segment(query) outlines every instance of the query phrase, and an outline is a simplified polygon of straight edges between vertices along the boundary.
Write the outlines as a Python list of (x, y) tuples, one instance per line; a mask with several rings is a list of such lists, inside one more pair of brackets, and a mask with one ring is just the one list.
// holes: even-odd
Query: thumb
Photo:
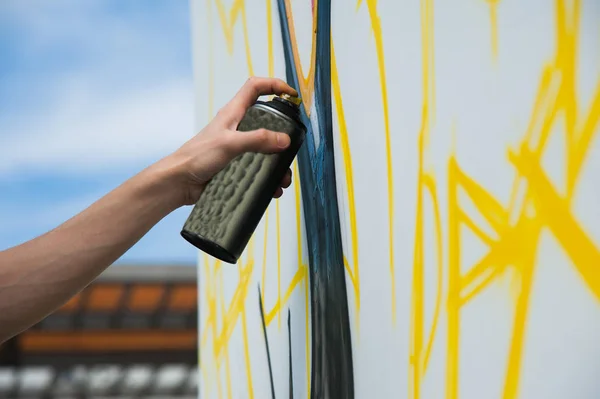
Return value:
[(257, 129), (259, 130), (247, 131), (234, 131), (235, 139), (230, 141), (233, 152), (238, 154), (247, 152), (266, 153), (273, 153), (282, 151), (290, 145), (291, 140), (288, 134), (273, 131), (265, 129)]

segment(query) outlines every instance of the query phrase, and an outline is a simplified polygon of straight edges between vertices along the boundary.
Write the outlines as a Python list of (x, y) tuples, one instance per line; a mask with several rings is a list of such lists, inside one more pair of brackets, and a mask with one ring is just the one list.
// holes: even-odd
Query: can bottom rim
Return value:
[(234, 264), (237, 262), (238, 258), (222, 247), (214, 242), (208, 240), (196, 233), (191, 232), (186, 230), (182, 230), (180, 234), (187, 241), (202, 251), (209, 255), (227, 263)]

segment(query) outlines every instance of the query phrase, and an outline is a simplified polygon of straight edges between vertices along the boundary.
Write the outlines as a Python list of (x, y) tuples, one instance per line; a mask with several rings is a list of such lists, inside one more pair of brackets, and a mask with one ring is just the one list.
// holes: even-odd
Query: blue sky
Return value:
[[(45, 232), (71, 217), (149, 164), (175, 149), (193, 134), (193, 104), (189, 4), (187, 0), (1, 0), (0, 9), (0, 249), (11, 247)], [(120, 262), (135, 263), (194, 263), (198, 252), (178, 235), (190, 209), (182, 208), (166, 218), (121, 258)]]

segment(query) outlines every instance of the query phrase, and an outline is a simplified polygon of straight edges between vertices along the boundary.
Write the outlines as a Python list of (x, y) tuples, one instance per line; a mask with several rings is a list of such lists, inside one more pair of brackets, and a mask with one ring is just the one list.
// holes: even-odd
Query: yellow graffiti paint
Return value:
[[(208, 336), (212, 334), (212, 362), (219, 376), (221, 360), (225, 357), (226, 381), (230, 381), (228, 366), (228, 347), (232, 332), (239, 318), (241, 318), (246, 373), (249, 396), (253, 397), (252, 375), (246, 318), (245, 302), (247, 297), (248, 287), (253, 270), (254, 259), (253, 255), (254, 239), (253, 235), (248, 246), (247, 257), (244, 267), (239, 261), (240, 272), (237, 286), (229, 306), (224, 306), (223, 287), (217, 288), (217, 280), (222, 274), (220, 270), (221, 263), (217, 262), (211, 268), (208, 256), (204, 257), (204, 277), (206, 281), (205, 299), (209, 310), (205, 320), (200, 344), (202, 353), (207, 353), (206, 347), (209, 343)], [(278, 300), (274, 307), (268, 314), (268, 325), (277, 314), (279, 320), (283, 305), (288, 301), (291, 294), (300, 283), (305, 282), (307, 374), (308, 378), (307, 387), (310, 387), (310, 363), (308, 321), (308, 289), (309, 285), (307, 267), (302, 262), (301, 217), (300, 189), (298, 177), (294, 181), (296, 192), (296, 210), (298, 245), (298, 271), (290, 283), (283, 298), (281, 298), (281, 237), (279, 204), (276, 203), (276, 222), (278, 281)], [(215, 0), (221, 24), (230, 54), (233, 49), (233, 30), (237, 21), (241, 21), (249, 75), (253, 74), (252, 61), (246, 23), (245, 5), (243, 0), (235, 0), (230, 9), (228, 19), (226, 9), (221, 0)], [(269, 76), (273, 76), (274, 66), (272, 39), (272, 13), (271, 4), (267, 2)], [(265, 223), (261, 285), (261, 293), (263, 297), (266, 289), (266, 268), (268, 236), (268, 210), (265, 217)], [(213, 49), (212, 38), (212, 20), (209, 15), (209, 48)], [(210, 394), (210, 384), (207, 380), (207, 376), (203, 373), (203, 377), (205, 381), (206, 395)], [(221, 378), (217, 378), (218, 397), (222, 397)], [(311, 73), (304, 81), (307, 86), (312, 85), (313, 79)], [(209, 104), (213, 104), (213, 91), (209, 90)], [(297, 166), (294, 162), (295, 175), (298, 175)], [(219, 310), (216, 306), (218, 300), (222, 305)], [(213, 85), (213, 78), (210, 74), (210, 84)], [(212, 1), (208, 0), (208, 10)], [(201, 361), (201, 367), (207, 363)], [(210, 57), (212, 61), (212, 51)]]
[(272, 4), (271, 0), (265, 0), (266, 7), (267, 23), (267, 35), (268, 57), (268, 73), (269, 77), (274, 77), (274, 64), (273, 45), (273, 41), (272, 8)]
[(331, 43), (331, 74), (333, 97), (338, 120), (341, 148), (342, 146), (342, 159), (344, 166), (345, 177), (346, 181), (349, 212), (351, 240), (351, 249), (354, 268), (350, 267), (346, 258), (344, 255), (344, 265), (353, 287), (356, 307), (356, 324), (357, 332), (359, 331), (360, 305), (360, 289), (359, 270), (358, 247), (358, 232), (356, 220), (356, 210), (355, 203), (352, 161), (346, 123), (344, 114), (342, 98), (333, 43)]
[(235, 0), (229, 9), (229, 18), (226, 13), (226, 8), (222, 0), (214, 0), (216, 5), (220, 20), (223, 33), (227, 44), (227, 48), (230, 54), (232, 54), (234, 40), (233, 35), (233, 31), (237, 21), (238, 17), (240, 17), (243, 30), (244, 41), (248, 72), (250, 76), (254, 75), (249, 40), (247, 30), (247, 23), (245, 1), (243, 0)]
[[(245, 306), (242, 312), (242, 330), (244, 349), (244, 355), (246, 372), (248, 393), (248, 398), (253, 399), (254, 397), (254, 393), (252, 377), (251, 363), (250, 360), (249, 343), (247, 331), (246, 312)], [(241, 279), (242, 276), (242, 268), (239, 268), (239, 273)]]
[[(308, 116), (310, 115), (313, 98), (314, 88), (314, 75), (316, 55), (316, 12), (313, 12), (312, 47), (309, 70), (307, 74), (303, 71), (299, 52), (296, 43), (296, 35), (294, 26), (294, 22), (290, 0), (285, 0), (286, 4), (286, 17), (288, 21), (289, 29), (289, 33), (292, 45), (292, 50), (295, 66), (298, 76), (299, 88), (305, 110)], [(318, 8), (317, 7), (318, 0), (314, 0), (314, 9)]]
[[(600, 116), (600, 78), (591, 101), (580, 108), (576, 94), (577, 53), (580, 2), (556, 0), (556, 50), (554, 56), (543, 66), (529, 122), (520, 140), (507, 153), (507, 168), (514, 168), (516, 175), (508, 204), (503, 204), (463, 169), (453, 150), (446, 166), (447, 184), (440, 186), (436, 173), (427, 168), (431, 127), (435, 120), (435, 56), (433, 42), (433, 0), (421, 0), (423, 96), (421, 125), (418, 134), (418, 151), (419, 157), (410, 325), (409, 398), (418, 399), (437, 337), (441, 314), (446, 311), (445, 399), (459, 399), (461, 348), (461, 309), (509, 272), (514, 278), (514, 317), (506, 363), (503, 392), (503, 399), (516, 399), (518, 395), (529, 305), (534, 279), (540, 232), (544, 229), (551, 232), (581, 278), (582, 284), (600, 301), (600, 250), (573, 215), (571, 208), (588, 152), (597, 134)], [(229, 305), (224, 302), (221, 263), (212, 263), (205, 257), (202, 271), (206, 289), (202, 293), (207, 311), (200, 340), (204, 395), (216, 390), (219, 397), (225, 392), (230, 395), (228, 347), (234, 327), (241, 321), (248, 394), (253, 398), (253, 385), (245, 307), (254, 264), (254, 255), (249, 249), (247, 259), (239, 265), (239, 281)], [(309, 276), (308, 267), (303, 259), (301, 197), (297, 163), (293, 164), (294, 176), (297, 249), (297, 269), (290, 283), (282, 286), (281, 277), (281, 233), (279, 209), (275, 209), (277, 245), (277, 302), (265, 313), (267, 326), (277, 317), (279, 327), (281, 314), (293, 293), (302, 285), (304, 292), (307, 395), (310, 391)], [(334, 48), (332, 39), (332, 98), (339, 123), (341, 152), (346, 182), (350, 224), (351, 257), (344, 257), (344, 266), (352, 287), (356, 302), (356, 331), (360, 328), (360, 284), (358, 254), (358, 229), (356, 217), (352, 160)], [(388, 184), (390, 261), (392, 317), (396, 314), (393, 223), (394, 207), (390, 133), (382, 36), (376, 1), (366, 0), (377, 52), (386, 140), (386, 161)], [(541, 160), (550, 135), (563, 130), (566, 138), (565, 187), (556, 187), (542, 168)], [(249, 74), (253, 68), (247, 32), (244, 0), (235, 0), (228, 11), (219, 0), (215, 0), (221, 24), (230, 52), (233, 48), (233, 27), (241, 22)], [(300, 88), (306, 109), (310, 113), (314, 78), (315, 36), (313, 32), (310, 68), (306, 76), (302, 71), (293, 28), (293, 18), (288, 0), (288, 19), (292, 36), (294, 61), (300, 76)], [(436, 268), (435, 304), (431, 324), (426, 326), (424, 308), (426, 275), (424, 268), (426, 256), (434, 256)], [(471, 232), (487, 247), (486, 253), (472, 265), (464, 265), (462, 229)], [(486, 0), (490, 8), (491, 52), (497, 59), (499, 36), (497, 30), (498, 0)], [(272, 3), (266, 1), (269, 74), (273, 74)], [(432, 212), (435, 241), (433, 250), (425, 248), (424, 223), (426, 212)], [(268, 225), (266, 220), (264, 233), (261, 293), (266, 293), (266, 264)], [(209, 66), (209, 116), (213, 113), (213, 62)], [(209, 15), (209, 56), (212, 61), (212, 23)], [(440, 204), (440, 190), (447, 190), (447, 202)], [(448, 219), (443, 225), (440, 209), (447, 209)], [(524, 188), (523, 201), (519, 201), (518, 188)], [(473, 206), (466, 207), (461, 200), (466, 197)], [(211, 367), (216, 379), (206, 371), (204, 367)], [(425, 206), (427, 197), (432, 201), (430, 207)], [(224, 372), (226, 389), (221, 386)]]
[(491, 48), (492, 54), (494, 61), (498, 58), (498, 24), (497, 20), (498, 16), (498, 7), (500, 0), (484, 0), (488, 3), (490, 11), (490, 26)]
[[(232, 395), (231, 377), (231, 373), (229, 359), (229, 353), (227, 345), (223, 351), (223, 355), (225, 359), (226, 384), (227, 388), (227, 395), (228, 399), (231, 399)], [(224, 297), (220, 295), (220, 304), (221, 314), (225, 314), (225, 308)], [(221, 292), (224, 292), (223, 274), (220, 272), (219, 277), (220, 288)]]
[[(503, 392), (503, 399), (516, 399), (518, 394), (525, 330), (541, 229), (548, 228), (570, 258), (585, 284), (596, 297), (600, 300), (600, 273), (597, 267), (600, 262), (600, 251), (572, 215), (570, 207), (582, 166), (597, 128), (600, 115), (600, 80), (587, 114), (580, 118), (578, 114), (575, 85), (577, 42), (579, 25), (580, 3), (576, 0), (569, 11), (566, 1), (556, 0), (556, 52), (553, 60), (544, 66), (530, 121), (522, 139), (515, 148), (508, 151), (508, 159), (517, 172), (509, 203), (506, 209), (488, 192), (461, 169), (455, 157), (451, 157), (448, 169), (449, 199), (449, 259), (447, 373), (446, 398), (453, 399), (458, 397), (459, 359), (460, 308), (472, 300), (510, 267), (516, 273), (518, 280), (514, 319)], [(565, 124), (567, 159), (565, 164), (567, 183), (563, 190), (556, 190), (541, 166), (541, 159), (550, 136), (561, 115), (565, 116)], [(464, 275), (460, 274), (461, 252), (460, 226), (464, 226), (473, 232), (490, 248), (488, 253)], [(459, 203), (457, 193), (459, 189), (464, 192), (495, 233), (495, 237), (490, 237), (469, 218)], [(517, 190), (521, 182), (527, 183), (523, 202), (517, 210)], [(512, 222), (509, 216), (518, 213), (517, 221)]]
[[(281, 239), (280, 224), (280, 213), (279, 202), (276, 202), (276, 225), (277, 229), (276, 234), (277, 256), (277, 267), (278, 289), (277, 288), (278, 295), (278, 303), (281, 304), (281, 242), (280, 237)], [(281, 312), (278, 312), (278, 329), (281, 329)]]
[(214, 115), (214, 51), (213, 28), (213, 23), (211, 5), (212, 4), (211, 0), (206, 0), (207, 8), (208, 41), (208, 65), (209, 69), (208, 84), (209, 87), (208, 92), (208, 119), (211, 120)]
[(237, 288), (235, 291), (226, 313), (222, 315), (222, 325), (220, 333), (217, 337), (215, 344), (215, 351), (217, 355), (220, 355), (223, 348), (228, 343), (236, 323), (241, 314), (241, 312), (244, 308), (251, 276), (253, 269), (253, 262), (249, 262), (249, 264), (244, 268)]
[[(569, 208), (582, 165), (598, 125), (600, 114), (600, 81), (586, 116), (579, 119), (575, 89), (577, 31), (580, 3), (575, 1), (571, 10), (567, 11), (567, 2), (556, 1), (557, 52), (554, 59), (544, 67), (530, 122), (517, 150), (509, 151), (509, 161), (514, 165), (517, 172), (509, 203), (506, 208), (478, 183), (471, 178), (462, 170), (456, 157), (452, 154), (448, 166), (448, 261), (446, 385), (446, 399), (458, 399), (460, 348), (460, 309), (504, 274), (509, 267), (517, 273), (519, 282), (516, 298), (514, 321), (504, 386), (503, 399), (513, 399), (517, 397), (527, 314), (534, 273), (539, 234), (543, 227), (548, 228), (569, 256), (574, 266), (591, 292), (600, 300), (600, 270), (592, 265), (600, 265), (600, 251), (579, 225)], [(433, 201), (434, 215), (439, 213), (435, 191), (435, 176), (424, 171), (423, 161), (427, 150), (430, 92), (435, 89), (432, 83), (431, 32), (431, 2), (424, 0), (422, 4), (423, 82), (423, 120), (419, 137), (419, 184), (417, 194), (417, 222), (415, 228), (415, 254), (413, 268), (413, 300), (411, 320), (411, 378), (410, 397), (420, 398), (420, 387), (433, 340), (438, 310), (434, 311), (433, 323), (423, 356), (423, 224), (423, 187), (426, 186)], [(541, 167), (541, 157), (550, 134), (559, 114), (564, 114), (567, 139), (566, 186), (563, 195), (557, 192)], [(463, 275), (461, 271), (461, 226), (474, 233), (491, 250)], [(495, 233), (491, 237), (463, 209), (458, 198), (458, 191), (463, 191)], [(525, 200), (521, 206), (520, 215), (514, 223), (509, 217), (517, 211), (517, 190), (521, 181), (526, 181)], [(441, 254), (439, 216), (436, 216), (437, 254)], [(492, 38), (492, 48), (496, 55), (495, 43), (497, 39)], [(497, 1), (490, 1), (490, 7), (497, 8)], [(442, 277), (438, 260), (438, 278)], [(493, 38), (496, 24), (492, 20)], [(441, 287), (438, 280), (438, 298)]]
[[(389, 122), (388, 102), (384, 52), (383, 45), (383, 37), (380, 19), (377, 13), (377, 0), (365, 0), (367, 4), (368, 9), (375, 42), (378, 64), (382, 102), (385, 133), (386, 159), (387, 186), (388, 196), (388, 230), (389, 252), (389, 261), (391, 288), (392, 308), (392, 321), (395, 325), (396, 317), (395, 264), (394, 251), (394, 191), (393, 166), (391, 148), (391, 134)], [(362, 0), (358, 0), (357, 10), (360, 6)]]
[(443, 265), (442, 240), (442, 236), (441, 217), (438, 204), (436, 187), (434, 177), (430, 174), (423, 174), (423, 181), (424, 187), (428, 190), (433, 203), (435, 226), (437, 261), (437, 279), (436, 296), (434, 314), (430, 330), (428, 334), (427, 342), (421, 366), (421, 374), (424, 374), (427, 368), (433, 344), (435, 332), (436, 332), (441, 310), (442, 297), (443, 293), (442, 291)]
[(273, 307), (268, 313), (265, 317), (265, 323), (268, 327), (276, 316), (280, 315), (283, 310), (284, 305), (288, 302), (291, 295), (296, 287), (302, 283), (306, 277), (307, 273), (307, 269), (304, 267), (300, 267), (296, 272), (285, 293), (283, 299), (279, 299)]
[[(433, 119), (431, 111), (435, 103), (434, 91), (435, 93), (433, 46), (433, 2), (429, 0), (421, 0), (421, 40), (422, 74), (422, 90), (423, 96), (421, 124), (418, 136), (418, 166), (417, 199), (411, 304), (411, 324), (409, 370), (409, 397), (413, 399), (420, 399), (422, 380), (427, 368), (441, 310), (443, 267), (443, 250), (441, 220), (438, 202), (435, 177), (432, 172), (427, 172), (424, 165), (428, 147), (430, 126)], [(424, 242), (424, 199), (426, 193), (430, 196), (434, 213), (436, 242), (435, 254), (437, 258), (437, 275), (438, 280), (434, 315), (429, 332), (425, 339), (424, 312), (425, 285), (424, 276), (425, 257)]]

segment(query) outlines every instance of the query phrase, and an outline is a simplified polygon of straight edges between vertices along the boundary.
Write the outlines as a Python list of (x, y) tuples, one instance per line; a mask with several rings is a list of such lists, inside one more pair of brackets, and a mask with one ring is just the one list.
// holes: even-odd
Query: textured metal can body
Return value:
[(291, 144), (284, 152), (272, 154), (244, 153), (233, 160), (209, 182), (185, 223), (180, 234), (189, 242), (209, 255), (229, 263), (236, 263), (264, 214), (280, 183), (304, 141), (306, 128), (298, 119), (270, 106), (269, 103), (258, 102), (248, 109), (237, 129), (241, 135), (245, 132), (262, 128), (287, 133), (291, 139)]

